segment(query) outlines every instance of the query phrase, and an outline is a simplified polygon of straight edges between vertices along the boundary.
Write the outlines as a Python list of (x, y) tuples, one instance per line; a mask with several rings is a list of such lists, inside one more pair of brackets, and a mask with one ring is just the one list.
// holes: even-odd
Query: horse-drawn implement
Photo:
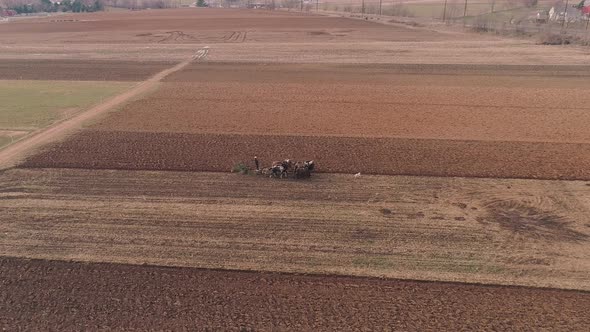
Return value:
[(264, 168), (260, 168), (260, 166), (257, 157), (254, 158), (256, 169), (256, 174), (266, 175), (272, 178), (286, 178), (291, 177), (297, 179), (309, 178), (311, 174), (315, 169), (315, 163), (313, 160), (305, 161), (301, 161), (295, 162), (290, 159), (286, 159), (282, 161), (276, 161), (272, 163), (270, 167)]

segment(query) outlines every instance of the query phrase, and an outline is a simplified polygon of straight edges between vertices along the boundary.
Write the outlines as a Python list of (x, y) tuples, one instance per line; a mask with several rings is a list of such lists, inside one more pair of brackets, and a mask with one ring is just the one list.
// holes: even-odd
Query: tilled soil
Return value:
[[(94, 127), (107, 130), (126, 131), (192, 133), (271, 134), (287, 136), (297, 135), (445, 139), (493, 141), (524, 141), (574, 143), (590, 143), (590, 110), (582, 96), (590, 87), (590, 78), (552, 78), (553, 86), (546, 88), (546, 79), (534, 77), (504, 77), (497, 79), (490, 76), (475, 76), (464, 78), (453, 75), (398, 75), (389, 72), (380, 79), (361, 75), (363, 66), (347, 71), (342, 83), (313, 80), (313, 75), (302, 74), (297, 83), (275, 82), (262, 83), (256, 77), (266, 75), (249, 72), (254, 83), (234, 82), (228, 77), (229, 82), (166, 83), (157, 91), (143, 99), (130, 103), (120, 112), (116, 112)], [(292, 73), (299, 66), (283, 65), (287, 74)], [(212, 73), (203, 73), (204, 78), (216, 79)], [(362, 84), (353, 82), (358, 73)], [(339, 72), (334, 66), (330, 74)]]
[(590, 329), (590, 293), (527, 288), (355, 278), (223, 271), (109, 264), (85, 264), (69, 262), (0, 258), (0, 312), (0, 326), (5, 329), (43, 330), (49, 327), (58, 330), (128, 330), (132, 329), (147, 330), (273, 330), (314, 331), (391, 329), (408, 331), (443, 330), (551, 330), (584, 331)]
[[(368, 41), (439, 41), (455, 39), (455, 37), (429, 30), (421, 30), (400, 26), (384, 25), (368, 21), (352, 20), (345, 18), (303, 14), (296, 12), (259, 11), (254, 13), (246, 10), (219, 9), (197, 10), (187, 8), (137, 12), (127, 11), (69, 15), (11, 22), (0, 25), (0, 42), (18, 44), (37, 42), (42, 43), (83, 43), (106, 44), (110, 43), (123, 44), (153, 44), (170, 43), (174, 44), (276, 42), (310, 42), (315, 43), (338, 42), (345, 40)], [(465, 35), (462, 39), (476, 39)]]
[(2, 59), (0, 62), (0, 79), (7, 80), (58, 80), (81, 81), (142, 81), (155, 74), (167, 68), (171, 67), (173, 63), (161, 61), (155, 62), (125, 61), (85, 60), (76, 60), (72, 59), (64, 60), (20, 60)]
[[(368, 82), (377, 83), (397, 83), (408, 81), (406, 75), (417, 75), (412, 83), (428, 86), (431, 82), (433, 75), (456, 76), (456, 80), (451, 85), (479, 86), (497, 86), (502, 84), (504, 76), (514, 80), (533, 77), (550, 77), (559, 81), (557, 85), (548, 85), (546, 80), (539, 80), (535, 87), (559, 87), (569, 83), (558, 79), (563, 78), (590, 77), (590, 66), (584, 65), (534, 65), (462, 64), (450, 64), (428, 63), (423, 64), (403, 63), (357, 63), (353, 64), (341, 63), (336, 64), (326, 63), (279, 63), (249, 62), (243, 63), (235, 62), (208, 62), (194, 63), (183, 70), (167, 77), (164, 82), (231, 82), (264, 83), (304, 83), (308, 84), (327, 83), (352, 83), (356, 84)], [(579, 81), (568, 87), (587, 87), (589, 82)], [(514, 85), (518, 87), (527, 87), (533, 80), (529, 79), (522, 85)], [(495, 79), (481, 79), (482, 76), (490, 76)], [(477, 78), (477, 83), (473, 82), (473, 77)]]
[(54, 144), (24, 162), (23, 167), (91, 168), (98, 169), (178, 170), (189, 171), (215, 171), (228, 172), (238, 162), (251, 163), (253, 156), (257, 156), (268, 167), (272, 160), (287, 158), (298, 160), (316, 160), (320, 172), (381, 174), (398, 175), (450, 176), (584, 180), (590, 179), (590, 144), (541, 143), (529, 142), (501, 142), (413, 139), (258, 135), (188, 134), (176, 133), (141, 133), (85, 130), (63, 142)]

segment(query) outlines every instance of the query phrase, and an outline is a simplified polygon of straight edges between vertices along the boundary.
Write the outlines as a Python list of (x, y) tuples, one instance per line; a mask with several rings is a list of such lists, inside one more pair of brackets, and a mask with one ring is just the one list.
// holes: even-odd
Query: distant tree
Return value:
[(537, 6), (538, 2), (538, 0), (522, 0), (523, 3), (525, 7), (529, 8)]
[(197, 0), (197, 4), (196, 2), (197, 7), (206, 7), (210, 6), (204, 1), (206, 0)]
[(71, 11), (72, 9), (72, 4), (71, 0), (65, 0), (61, 1), (61, 11), (64, 12)]

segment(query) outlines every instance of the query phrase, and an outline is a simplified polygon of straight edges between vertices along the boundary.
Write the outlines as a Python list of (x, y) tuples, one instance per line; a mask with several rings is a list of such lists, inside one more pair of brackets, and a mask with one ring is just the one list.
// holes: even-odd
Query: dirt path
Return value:
[(211, 331), (330, 331), (339, 330), (362, 331), (381, 330), (412, 331), (527, 330), (586, 331), (590, 330), (590, 293), (546, 289), (373, 279), (363, 278), (224, 271), (111, 264), (90, 264), (69, 262), (0, 258), (0, 329), (46, 330), (48, 326), (60, 331), (93, 330), (188, 330)]
[(168, 69), (162, 71), (131, 89), (89, 109), (74, 117), (42, 129), (34, 133), (29, 137), (22, 140), (4, 149), (0, 150), (0, 169), (4, 169), (13, 166), (24, 157), (43, 145), (61, 138), (67, 134), (80, 127), (84, 122), (110, 110), (118, 105), (122, 104), (137, 96), (150, 90), (164, 78), (169, 75), (183, 68), (192, 62), (206, 57), (208, 52), (208, 47), (201, 49), (190, 59), (182, 62)]

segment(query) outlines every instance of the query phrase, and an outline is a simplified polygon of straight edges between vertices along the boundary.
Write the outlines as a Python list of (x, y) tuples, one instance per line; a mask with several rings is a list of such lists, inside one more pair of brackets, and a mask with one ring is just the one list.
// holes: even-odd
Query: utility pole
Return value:
[(564, 15), (562, 24), (562, 28), (565, 28), (566, 26), (567, 14), (568, 10), (569, 0), (566, 0), (565, 8), (564, 11)]
[(319, 10), (319, 0), (316, 0), (316, 12), (320, 11)]
[(493, 0), (492, 2), (491, 9), (491, 13), (494, 13), (495, 6), (495, 2), (497, 1)]
[(379, 16), (382, 16), (382, 0), (380, 0), (379, 3)]
[(446, 20), (446, 16), (447, 2), (449, 0), (445, 0), (444, 4), (443, 15), (443, 19), (442, 17), (443, 22), (444, 24)]
[(365, 2), (366, 1), (362, 0), (362, 8), (361, 10), (363, 17), (365, 13)]
[(465, 16), (467, 16), (467, 0), (465, 0), (465, 8), (463, 10), (463, 20), (465, 20)]
[(300, 11), (303, 12), (303, 0), (301, 0), (300, 3)]
[(466, 23), (466, 19), (467, 7), (467, 0), (465, 0), (464, 11), (463, 22), (465, 24), (463, 24), (465, 28)]

